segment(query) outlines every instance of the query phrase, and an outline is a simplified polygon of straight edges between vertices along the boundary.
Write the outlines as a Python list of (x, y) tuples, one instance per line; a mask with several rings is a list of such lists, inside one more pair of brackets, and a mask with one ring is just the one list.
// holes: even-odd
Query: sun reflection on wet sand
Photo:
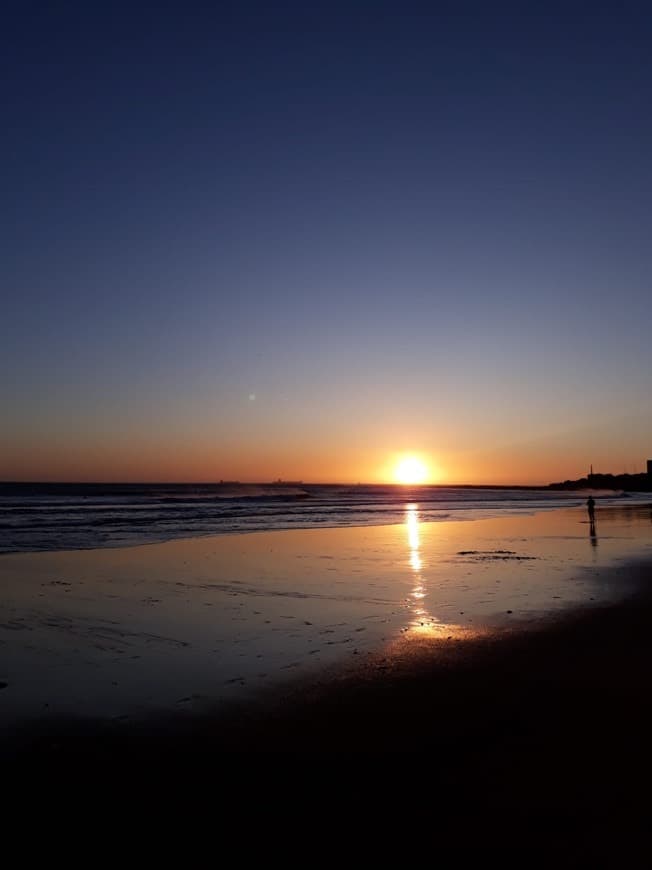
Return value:
[(427, 580), (424, 576), (423, 571), (426, 566), (421, 553), (419, 514), (419, 505), (412, 503), (406, 506), (406, 518), (405, 522), (409, 549), (409, 563), (414, 574), (413, 585), (408, 597), (408, 604), (412, 617), (408, 629), (409, 634), (423, 638), (438, 638), (447, 637), (454, 633), (459, 634), (460, 626), (442, 623), (426, 608)]

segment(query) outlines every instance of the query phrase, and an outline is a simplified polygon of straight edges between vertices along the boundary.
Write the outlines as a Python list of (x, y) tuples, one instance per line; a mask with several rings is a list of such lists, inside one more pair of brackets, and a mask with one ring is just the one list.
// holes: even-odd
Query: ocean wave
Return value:
[(205, 485), (72, 485), (0, 484), (0, 553), (119, 546), (197, 536), (295, 528), (384, 525), (404, 522), (406, 507), (416, 504), (423, 522), (442, 522), (541, 510), (584, 503), (583, 493), (522, 489), (327, 485), (247, 484), (224, 483)]

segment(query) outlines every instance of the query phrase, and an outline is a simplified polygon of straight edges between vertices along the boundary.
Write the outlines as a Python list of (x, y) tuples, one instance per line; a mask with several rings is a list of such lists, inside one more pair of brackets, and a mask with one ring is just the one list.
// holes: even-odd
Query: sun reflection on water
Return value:
[(444, 630), (448, 631), (448, 627), (441, 624), (426, 608), (425, 601), (427, 592), (426, 581), (422, 572), (425, 566), (421, 553), (421, 546), (419, 526), (419, 505), (414, 503), (406, 505), (406, 526), (409, 550), (409, 562), (414, 575), (413, 586), (409, 595), (409, 606), (413, 616), (409, 628), (410, 632), (432, 637), (439, 636)]
[(419, 572), (423, 567), (423, 562), (421, 558), (420, 551), (419, 521), (418, 512), (418, 505), (414, 504), (410, 504), (406, 506), (406, 522), (410, 552), (410, 565), (415, 572)]
[[(443, 622), (429, 610), (428, 601), (434, 592), (435, 599), (442, 579), (437, 564), (430, 565), (432, 576), (428, 578), (428, 561), (423, 552), (419, 505), (415, 503), (407, 503), (405, 507), (405, 526), (408, 548), (408, 563), (412, 573), (412, 583), (405, 603), (409, 612), (407, 625), (401, 629), (402, 638), (398, 642), (401, 655), (405, 655), (408, 648), (410, 654), (420, 654), (430, 641), (455, 640), (465, 639), (478, 634), (478, 630), (455, 623)], [(435, 522), (427, 525), (429, 535), (434, 534), (438, 526)]]

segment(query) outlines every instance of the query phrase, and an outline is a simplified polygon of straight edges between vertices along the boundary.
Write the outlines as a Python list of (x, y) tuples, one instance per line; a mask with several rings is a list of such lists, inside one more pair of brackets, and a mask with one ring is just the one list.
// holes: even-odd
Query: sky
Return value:
[(641, 472), (652, 453), (652, 293), (652, 114), (652, 13), (644, 3), (427, 3), (403, 2), (44, 3), (10, 1), (4, 8), (0, 44), (3, 133), (0, 143), (0, 480), (185, 481), (298, 479), (317, 482), (389, 481), (401, 456), (421, 456), (434, 483), (534, 484), (579, 477), (588, 471)]

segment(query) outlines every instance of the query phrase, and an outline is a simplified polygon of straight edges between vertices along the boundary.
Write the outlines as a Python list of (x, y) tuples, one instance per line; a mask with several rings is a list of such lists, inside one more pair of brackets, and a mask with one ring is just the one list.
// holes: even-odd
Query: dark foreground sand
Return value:
[[(406, 643), (391, 655), (367, 660), (363, 668), (332, 673), (317, 683), (293, 686), (281, 694), (215, 716), (152, 718), (137, 722), (62, 721), (15, 734), (6, 745), (5, 771), (36, 772), (56, 783), (92, 772), (92, 782), (105, 784), (112, 779), (144, 785), (148, 769), (162, 771), (170, 793), (218, 783), (221, 793), (229, 770), (235, 770), (242, 789), (260, 792), (262, 778), (267, 802), (283, 785), (297, 760), (316, 790), (337, 771), (340, 800), (362, 795), (383, 775), (386, 801), (404, 804), (407, 796), (423, 810), (423, 797), (452, 831), (469, 832), (508, 819), (511, 841), (526, 840), (533, 823), (546, 827), (545, 843), (566, 850), (556, 863), (573, 864), (572, 855), (629, 855), (619, 866), (642, 866), (647, 852), (650, 808), (652, 716), (650, 701), (652, 666), (652, 566), (639, 564), (630, 568), (639, 592), (623, 603), (581, 611), (524, 631), (499, 631), (471, 639)], [(374, 757), (372, 777), (359, 773)]]

